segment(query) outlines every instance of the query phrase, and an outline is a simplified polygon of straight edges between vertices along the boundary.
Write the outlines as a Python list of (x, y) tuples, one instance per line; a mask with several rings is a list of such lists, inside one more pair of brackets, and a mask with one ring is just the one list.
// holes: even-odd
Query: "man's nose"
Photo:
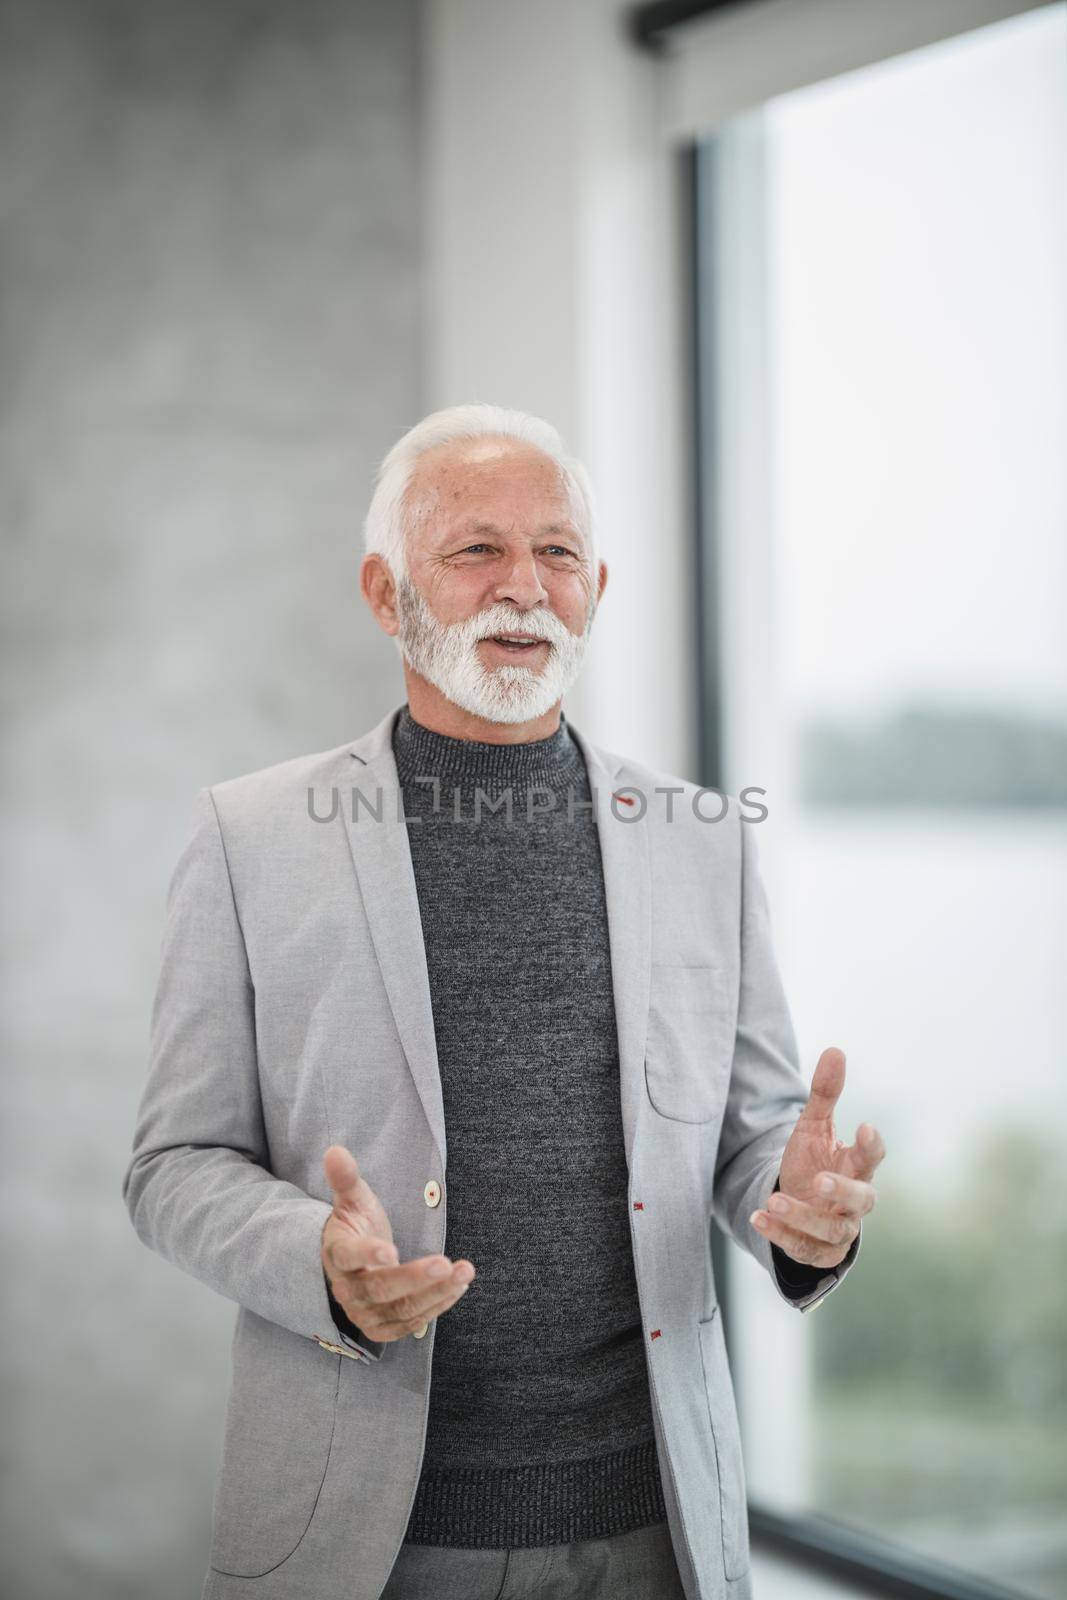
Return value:
[(543, 584), (532, 552), (515, 554), (506, 573), (498, 578), (493, 589), (494, 602), (509, 602), (521, 609), (526, 609), (547, 599), (548, 593)]

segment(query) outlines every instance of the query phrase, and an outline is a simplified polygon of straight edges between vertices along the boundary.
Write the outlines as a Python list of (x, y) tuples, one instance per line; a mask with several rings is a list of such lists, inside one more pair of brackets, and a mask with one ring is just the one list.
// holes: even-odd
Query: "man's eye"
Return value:
[(487, 549), (487, 545), (483, 543), (478, 543), (467, 546), (462, 553), (468, 553), (472, 551), (477, 551)]
[(574, 552), (560, 545), (547, 547), (549, 552), (558, 551), (565, 555), (573, 555)]

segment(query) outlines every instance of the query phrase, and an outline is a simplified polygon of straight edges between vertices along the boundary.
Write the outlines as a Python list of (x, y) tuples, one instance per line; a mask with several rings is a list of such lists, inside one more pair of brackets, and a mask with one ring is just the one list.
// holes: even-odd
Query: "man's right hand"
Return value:
[(462, 1296), (476, 1272), (469, 1260), (452, 1263), (442, 1255), (423, 1257), (401, 1265), (384, 1207), (359, 1171), (357, 1160), (344, 1146), (332, 1145), (324, 1154), (324, 1171), (333, 1192), (333, 1210), (323, 1226), (321, 1258), (334, 1297), (352, 1322), (374, 1342), (392, 1342), (425, 1329), (429, 1321), (446, 1311)]

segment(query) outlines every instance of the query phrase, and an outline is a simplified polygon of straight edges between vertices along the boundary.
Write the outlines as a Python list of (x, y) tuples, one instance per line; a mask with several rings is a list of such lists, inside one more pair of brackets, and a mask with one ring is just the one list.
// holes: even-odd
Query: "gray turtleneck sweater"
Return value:
[(452, 739), (416, 724), (405, 705), (394, 728), (394, 747), (408, 823), (427, 962), (448, 1140), (446, 1252), (472, 1261), (478, 1272), (467, 1294), (436, 1323), (426, 1451), (406, 1538), (411, 1543), (489, 1548), (544, 1545), (620, 1534), (665, 1519), (629, 1229), (615, 1016), (599, 841), (584, 762), (563, 718), (549, 738), (513, 745)]

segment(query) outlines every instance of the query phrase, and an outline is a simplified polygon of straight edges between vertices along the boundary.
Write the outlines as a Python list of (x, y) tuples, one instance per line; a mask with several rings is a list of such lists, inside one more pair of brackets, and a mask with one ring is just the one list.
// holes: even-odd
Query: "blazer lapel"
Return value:
[(353, 746), (351, 790), (341, 798), (352, 857), (373, 942), (399, 1037), (439, 1151), (442, 1170), (447, 1166), (445, 1119), (422, 925), (400, 787), (392, 747), (392, 730), (399, 711), (395, 709), (371, 732)]
[(605, 890), (620, 1069), (621, 1104), (627, 1165), (632, 1169), (632, 1153), (640, 1106), (644, 1104), (644, 1061), (650, 993), (651, 959), (651, 885), (646, 795), (645, 803), (635, 794), (633, 807), (611, 800), (622, 769), (612, 757), (600, 754), (571, 723), (567, 723), (585, 759), (595, 803)]

